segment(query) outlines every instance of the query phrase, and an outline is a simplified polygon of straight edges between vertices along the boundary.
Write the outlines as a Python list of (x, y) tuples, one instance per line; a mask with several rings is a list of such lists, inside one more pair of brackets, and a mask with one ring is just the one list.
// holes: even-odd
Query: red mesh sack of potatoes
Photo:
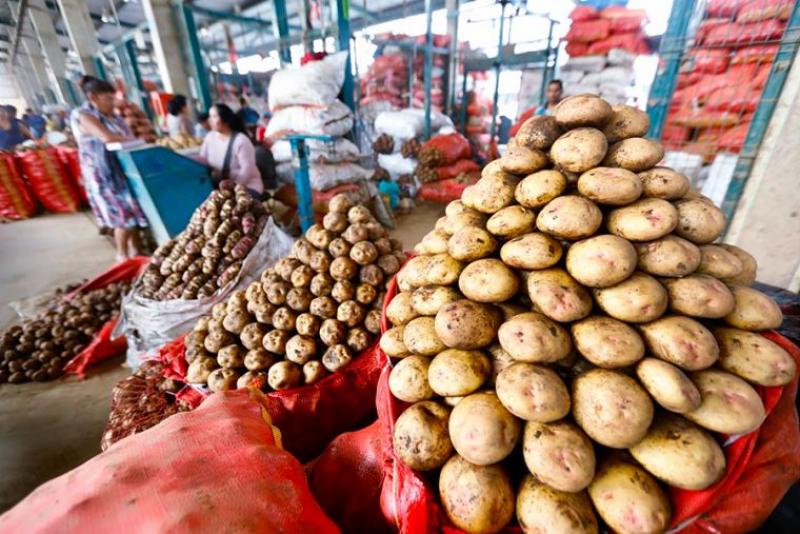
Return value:
[(69, 213), (77, 211), (80, 205), (80, 197), (70, 178), (67, 170), (59, 158), (55, 148), (49, 147), (22, 151), (17, 153), (23, 173), (36, 197), (48, 211), (56, 213)]
[(470, 176), (467, 173), (468, 179), (460, 180), (456, 178), (437, 181), (423, 184), (420, 188), (417, 196), (422, 199), (437, 202), (448, 202), (459, 198), (466, 187), (477, 181), (480, 175)]
[(418, 158), (421, 163), (433, 167), (448, 165), (452, 164), (461, 159), (467, 159), (471, 157), (472, 153), (468, 140), (462, 135), (458, 133), (453, 133), (444, 135), (437, 135), (432, 138), (421, 146)]
[(83, 185), (78, 149), (74, 147), (62, 146), (55, 147), (60, 160), (66, 169), (74, 187), (78, 192), (83, 203), (88, 205), (88, 199), (87, 194)]
[(32, 216), (36, 210), (36, 204), (26, 184), (20, 175), (14, 156), (10, 153), (0, 152), (0, 219), (20, 220)]
[(599, 13), (597, 9), (591, 6), (581, 5), (582, 6), (577, 6), (572, 10), (568, 16), (572, 21), (582, 21), (591, 20), (599, 18)]
[(460, 159), (454, 163), (444, 166), (438, 167), (436, 170), (437, 175), (440, 180), (452, 179), (456, 178), (460, 175), (474, 173), (480, 171), (480, 165), (469, 159)]
[(584, 42), (588, 43), (604, 39), (609, 36), (611, 23), (608, 19), (597, 19), (585, 21), (573, 21), (564, 40), (571, 42)]
[(186, 533), (203, 532), (249, 532), (338, 533), (339, 529), (324, 513), (309, 491), (302, 465), (281, 447), (280, 432), (268, 417), (262, 395), (252, 389), (216, 394), (197, 410), (173, 416), (155, 427), (121, 441), (77, 468), (43, 485), (0, 518), (0, 532), (121, 532), (125, 531)]

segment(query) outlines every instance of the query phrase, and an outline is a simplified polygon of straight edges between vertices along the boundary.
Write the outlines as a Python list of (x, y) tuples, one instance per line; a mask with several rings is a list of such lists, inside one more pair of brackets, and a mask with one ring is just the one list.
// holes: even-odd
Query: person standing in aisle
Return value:
[(168, 135), (173, 138), (177, 138), (183, 135), (191, 137), (194, 133), (194, 128), (189, 117), (189, 109), (187, 99), (183, 94), (176, 94), (167, 104), (168, 113), (166, 119), (166, 123)]
[(140, 254), (137, 232), (138, 227), (148, 227), (147, 220), (132, 192), (114, 154), (106, 149), (106, 143), (128, 141), (133, 139), (123, 119), (114, 112), (114, 99), (115, 89), (109, 82), (85, 75), (80, 84), (88, 100), (73, 112), (73, 120), (76, 130), (82, 178), (92, 210), (100, 227), (113, 229), (117, 261)]
[(563, 84), (561, 80), (557, 79), (553, 79), (548, 84), (546, 94), (546, 101), (545, 105), (536, 107), (535, 115), (539, 116), (544, 115), (551, 115), (554, 113), (555, 107), (559, 104), (563, 97)]
[(39, 139), (46, 133), (46, 120), (42, 115), (34, 113), (34, 112), (31, 108), (27, 108), (22, 118), (23, 121), (29, 129), (34, 139)]
[(9, 106), (0, 106), (0, 150), (14, 150), (16, 146), (29, 139), (33, 139), (31, 133), (25, 124), (20, 120), (16, 118), (16, 108)]

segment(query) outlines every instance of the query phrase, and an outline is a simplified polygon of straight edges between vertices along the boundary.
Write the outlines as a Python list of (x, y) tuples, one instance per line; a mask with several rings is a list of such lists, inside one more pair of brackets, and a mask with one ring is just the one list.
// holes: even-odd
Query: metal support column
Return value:
[(447, 20), (447, 33), (450, 38), (450, 49), (447, 80), (448, 90), (448, 98), (446, 102), (446, 114), (450, 115), (455, 107), (456, 91), (457, 63), (458, 41), (459, 0), (446, 0), (445, 5)]
[(86, 0), (56, 0), (73, 49), (77, 53), (82, 72), (87, 75), (100, 76), (93, 58), (98, 51), (98, 44), (95, 31)]
[(647, 109), (650, 120), (649, 138), (660, 139), (677, 80), (678, 72), (685, 49), (688, 25), (695, 5), (695, 0), (674, 0), (673, 3), (668, 26), (662, 38), (659, 53), (659, 64), (657, 73), (651, 88)]
[(197, 95), (201, 105), (200, 106), (202, 110), (207, 111), (211, 106), (213, 102), (211, 96), (208, 75), (203, 61), (201, 49), (198, 37), (198, 33), (191, 6), (183, 2), (179, 8), (183, 19), (190, 55), (194, 68)]
[(424, 139), (427, 140), (431, 138), (431, 80), (432, 74), (433, 52), (432, 17), (433, 8), (431, 0), (425, 0), (426, 24), (426, 35), (424, 55), (424, 130)]
[(355, 111), (354, 90), (354, 83), (351, 65), (352, 59), (350, 52), (350, 40), (351, 36), (350, 23), (349, 0), (331, 0), (332, 8), (336, 15), (338, 39), (338, 50), (348, 52), (348, 60), (345, 65), (344, 80), (342, 91), (342, 100), (351, 110)]
[[(278, 46), (278, 53), (281, 66), (287, 65), (291, 65), (291, 57), (290, 48), (287, 40), (289, 33), (288, 17), (286, 7), (286, 0), (273, 0), (272, 5), (273, 8), (272, 13), (273, 22), (272, 27)], [(307, 6), (307, 3), (302, 4)]]
[(53, 22), (50, 10), (46, 6), (44, 0), (29, 0), (29, 7), (28, 12), (42, 52), (49, 69), (52, 82), (50, 86), (56, 93), (59, 100), (72, 106), (77, 106), (77, 102), (72, 100), (66, 77), (66, 56), (60, 45)]
[(92, 63), (97, 77), (104, 80), (108, 80), (108, 76), (106, 70), (105, 65), (103, 61), (99, 55), (92, 56)]
[(142, 6), (149, 29), (155, 56), (160, 76), (166, 92), (191, 96), (187, 61), (184, 60), (183, 47), (184, 40), (176, 23), (171, 0), (142, 0)]
[(501, 68), (504, 57), (504, 38), (505, 8), (508, 0), (500, 0), (501, 10), (499, 24), (498, 51), (494, 63), (495, 79), (493, 96), (492, 117), (490, 131), (490, 141), (494, 142), (497, 129), (497, 108), (499, 97), (499, 87)]

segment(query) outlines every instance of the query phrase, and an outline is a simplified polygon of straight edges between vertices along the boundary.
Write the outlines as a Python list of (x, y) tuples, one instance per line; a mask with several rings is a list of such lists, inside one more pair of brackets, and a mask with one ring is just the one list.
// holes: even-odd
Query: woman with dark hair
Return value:
[(187, 99), (183, 94), (176, 94), (167, 104), (168, 113), (166, 119), (166, 125), (168, 133), (170, 137), (178, 137), (182, 135), (193, 136), (194, 130), (189, 114), (189, 109)]
[(118, 261), (140, 253), (136, 229), (148, 226), (147, 220), (132, 193), (115, 156), (105, 148), (106, 143), (128, 141), (133, 139), (123, 119), (114, 112), (115, 88), (108, 82), (85, 75), (80, 84), (88, 100), (73, 112), (72, 118), (78, 143), (82, 179), (93, 212), (100, 226), (113, 229)]
[(200, 159), (212, 167), (216, 180), (230, 179), (246, 187), (254, 196), (259, 197), (263, 194), (263, 185), (259, 171), (256, 165), (255, 150), (245, 131), (244, 125), (239, 117), (226, 104), (218, 103), (209, 109), (209, 120), (211, 131), (206, 135), (200, 150)]

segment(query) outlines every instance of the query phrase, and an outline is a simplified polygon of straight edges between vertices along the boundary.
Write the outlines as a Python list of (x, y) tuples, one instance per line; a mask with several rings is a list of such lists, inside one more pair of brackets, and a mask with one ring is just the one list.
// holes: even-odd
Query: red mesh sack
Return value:
[(716, 27), (731, 23), (729, 18), (710, 18), (702, 21), (699, 25), (694, 38), (695, 44), (703, 44), (709, 32)]
[(458, 133), (450, 133), (452, 134), (438, 135), (434, 136), (422, 145), (419, 152), (419, 158), (420, 162), (434, 166), (440, 166), (449, 165), (461, 159), (469, 159), (472, 154), (471, 148), (467, 139), (462, 135)]
[(771, 61), (770, 63), (759, 65), (757, 72), (754, 77), (752, 82), (754, 87), (759, 89), (763, 89), (770, 75), (772, 66)]
[(599, 18), (599, 13), (597, 9), (593, 7), (589, 6), (576, 6), (567, 17), (573, 21), (584, 21), (591, 20)]
[(753, 45), (740, 48), (735, 51), (731, 60), (731, 64), (752, 63), (771, 63), (777, 53), (779, 48), (779, 44), (763, 44), (761, 45)]
[(718, 146), (719, 150), (735, 153), (739, 153), (744, 144), (749, 127), (749, 120), (747, 123), (738, 125), (727, 130), (719, 139)]
[(595, 41), (604, 39), (609, 36), (611, 29), (611, 24), (609, 20), (605, 19), (595, 19), (597, 20), (577, 21), (573, 21), (564, 39), (570, 42), (580, 42), (589, 43)]
[(721, 49), (696, 49), (691, 51), (688, 56), (693, 66), (693, 70), (698, 72), (712, 74), (718, 74), (726, 71), (728, 67), (731, 49), (723, 48)]
[(743, 4), (739, 10), (736, 20), (742, 23), (760, 21), (770, 19), (776, 19), (787, 20), (790, 16), (794, 1), (792, 0), (752, 0)]
[(613, 34), (606, 38), (592, 43), (589, 47), (588, 52), (591, 55), (605, 55), (612, 49), (617, 48), (622, 49), (634, 54), (645, 54), (650, 51), (645, 41), (640, 32), (633, 32), (631, 33), (623, 33)]
[(711, 111), (728, 111), (738, 113), (750, 113), (754, 112), (758, 105), (761, 93), (760, 89), (748, 84), (743, 84), (739, 85), (732, 85), (715, 90), (708, 98), (703, 109)]
[[(327, 213), (327, 207), (331, 198), (337, 194), (342, 193), (346, 193), (354, 195), (359, 195), (362, 191), (361, 185), (350, 183), (344, 183), (324, 191), (312, 190), (312, 200), (313, 210), (318, 213)], [(275, 198), (285, 204), (295, 207), (297, 206), (297, 195), (296, 190), (293, 184), (286, 184), (277, 190), (274, 195)]]
[(417, 196), (422, 199), (437, 202), (449, 202), (460, 198), (465, 188), (474, 183), (480, 178), (479, 173), (475, 172), (473, 175), (469, 175), (466, 179), (462, 180), (456, 179), (447, 179), (423, 184), (418, 191)]
[(707, 10), (707, 15), (710, 17), (721, 17), (730, 18), (736, 15), (742, 3), (742, 0), (711, 0), (708, 5)]
[(710, 30), (705, 39), (706, 44), (714, 45), (748, 43), (777, 39), (782, 36), (785, 25), (786, 24), (776, 19), (772, 19), (745, 24), (733, 23), (718, 26)]
[(470, 174), (480, 170), (480, 165), (469, 159), (461, 159), (452, 164), (436, 168), (436, 172), (440, 180), (453, 179), (463, 174)]
[(80, 205), (80, 197), (72, 182), (66, 169), (59, 159), (55, 148), (49, 147), (22, 151), (17, 153), (23, 173), (36, 197), (47, 210), (56, 213), (69, 213), (77, 211)]
[(83, 203), (88, 205), (88, 199), (87, 194), (83, 185), (83, 181), (81, 172), (78, 149), (73, 147), (60, 146), (55, 147), (59, 159), (65, 167), (74, 187), (78, 192)]
[(689, 137), (690, 129), (686, 127), (668, 123), (664, 127), (662, 133), (662, 141), (666, 143), (684, 143)]
[(566, 45), (565, 50), (569, 56), (574, 57), (580, 57), (588, 54), (589, 46), (588, 44), (580, 42), (568, 42)]
[(176, 415), (148, 430), (122, 440), (75, 469), (41, 486), (0, 518), (0, 532), (46, 533), (125, 532), (130, 531), (184, 533), (209, 532), (283, 532), (317, 534), (338, 533), (339, 529), (324, 513), (311, 495), (301, 464), (281, 447), (280, 431), (272, 423), (265, 409), (263, 396), (252, 389), (215, 394), (197, 410)]
[(623, 32), (632, 32), (639, 31), (646, 18), (646, 11), (639, 9), (631, 9), (621, 6), (608, 6), (600, 12), (601, 18), (610, 20), (610, 33)]
[(36, 211), (36, 204), (27, 185), (20, 175), (14, 155), (6, 152), (0, 152), (0, 219), (20, 220), (32, 216)]

